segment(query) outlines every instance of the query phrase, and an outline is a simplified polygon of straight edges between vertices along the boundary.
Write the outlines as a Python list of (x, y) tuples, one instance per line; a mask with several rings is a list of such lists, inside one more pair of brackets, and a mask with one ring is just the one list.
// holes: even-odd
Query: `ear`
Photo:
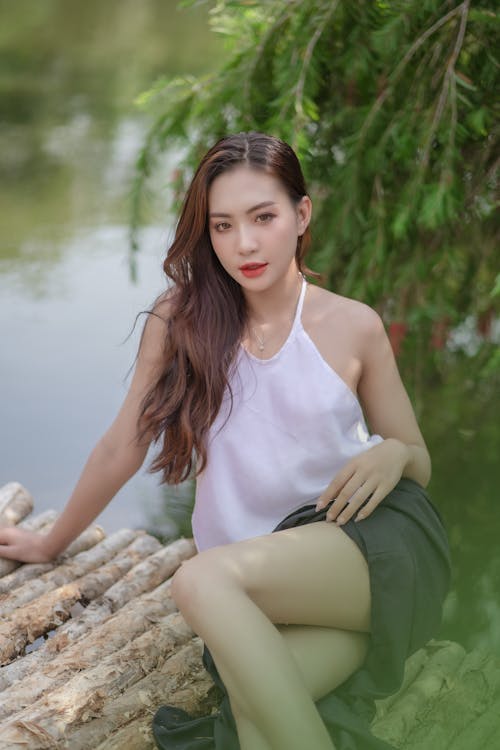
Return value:
[(308, 195), (304, 195), (296, 206), (297, 214), (297, 221), (298, 235), (302, 236), (306, 230), (309, 224), (311, 219), (312, 209), (312, 204), (311, 200)]

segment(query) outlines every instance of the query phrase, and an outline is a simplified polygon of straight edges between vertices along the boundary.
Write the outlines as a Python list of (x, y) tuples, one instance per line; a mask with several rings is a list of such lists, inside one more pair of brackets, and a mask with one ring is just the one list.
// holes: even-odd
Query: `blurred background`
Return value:
[[(208, 28), (207, 7), (177, 10), (177, 0), (67, 2), (63, 0), (0, 2), (0, 342), (0, 422), (2, 426), (0, 482), (19, 480), (34, 494), (37, 510), (63, 506), (95, 441), (110, 424), (124, 396), (128, 369), (133, 365), (143, 318), (129, 339), (137, 313), (148, 308), (164, 287), (161, 264), (173, 223), (167, 212), (170, 174), (176, 153), (165, 159), (165, 170), (159, 179), (155, 214), (150, 200), (150, 221), (140, 233), (141, 249), (132, 266), (129, 250), (130, 193), (136, 158), (149, 122), (133, 102), (160, 74), (197, 73), (217, 63), (223, 44)], [(144, 526), (162, 498), (157, 479), (144, 472), (134, 478), (100, 517), (108, 532), (124, 525)]]
[[(265, 60), (266, 46), (286, 63), (286, 50), (273, 40), (268, 12), (301, 5), (281, 2), (187, 3), (181, 8), (176, 0), (44, 0), (0, 0), (0, 443), (0, 484), (18, 480), (35, 496), (35, 510), (62, 509), (95, 442), (111, 422), (125, 394), (144, 318), (137, 313), (148, 308), (165, 286), (161, 264), (174, 227), (176, 200), (202, 147), (225, 130), (260, 126), (291, 140), (302, 155), (317, 203), (324, 194), (314, 164), (325, 161), (314, 98), (295, 104), (295, 121), (267, 89), (274, 60)], [(429, 491), (448, 525), (454, 560), (454, 586), (447, 602), (441, 636), (492, 650), (500, 649), (500, 588), (499, 421), (498, 376), (494, 354), (499, 338), (498, 318), (492, 303), (454, 310), (453, 271), (422, 268), (418, 298), (403, 305), (413, 287), (413, 257), (404, 256), (406, 287), (395, 277), (396, 297), (375, 284), (337, 289), (374, 303), (369, 295), (381, 298), (390, 336), (432, 455), (434, 472)], [(189, 508), (193, 487), (165, 488), (143, 468), (99, 517), (107, 533), (126, 526), (152, 528), (167, 537), (189, 532)], [(308, 19), (294, 19), (304, 39), (302, 62), (312, 55), (311, 40), (327, 27), (330, 3), (308, 2)], [(338, 259), (343, 255), (330, 242), (326, 227), (334, 212), (326, 206), (318, 215), (315, 238)], [(241, 53), (259, 54), (259, 78), (244, 92)], [(323, 252), (311, 266), (326, 272), (331, 289), (344, 267), (330, 268)], [(330, 162), (343, 166), (349, 146), (339, 142), (328, 151)], [(437, 310), (424, 292), (447, 287), (446, 307)], [(430, 345), (424, 348), (415, 310), (423, 310)], [(270, 114), (260, 99), (252, 104), (251, 92), (257, 90), (272, 103)], [(487, 131), (487, 115), (470, 126)], [(345, 97), (352, 108), (355, 89), (346, 87)], [(254, 110), (246, 111), (237, 97), (246, 96)], [(474, 218), (475, 237), (481, 237), (481, 217)], [(283, 95), (293, 90), (276, 76)], [(345, 41), (359, 19), (350, 19)], [(216, 101), (209, 96), (222, 98), (215, 118)], [(362, 236), (370, 253), (372, 239)], [(158, 138), (158, 121), (166, 122)], [(326, 77), (319, 67), (312, 74)]]

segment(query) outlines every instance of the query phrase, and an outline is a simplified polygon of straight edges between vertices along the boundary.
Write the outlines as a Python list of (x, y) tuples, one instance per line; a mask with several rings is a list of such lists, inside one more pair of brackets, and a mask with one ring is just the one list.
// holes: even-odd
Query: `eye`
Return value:
[(220, 232), (226, 231), (226, 230), (230, 228), (230, 224), (227, 222), (217, 222), (214, 226), (215, 231)]
[(275, 215), (271, 213), (263, 213), (265, 214), (261, 214), (256, 217), (256, 221), (260, 223), (267, 223), (269, 222), (273, 219)]

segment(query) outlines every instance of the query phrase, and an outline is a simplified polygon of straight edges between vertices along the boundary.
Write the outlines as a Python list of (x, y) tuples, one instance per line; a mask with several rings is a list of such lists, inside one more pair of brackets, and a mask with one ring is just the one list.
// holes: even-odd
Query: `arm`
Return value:
[(363, 367), (358, 389), (359, 397), (369, 424), (372, 431), (387, 439), (397, 440), (405, 446), (407, 458), (401, 475), (412, 479), (425, 487), (429, 482), (431, 474), (431, 460), (423, 437), (418, 425), (411, 402), (401, 380), (392, 349), (381, 319), (375, 312), (370, 310), (369, 320), (366, 324), (363, 349)]
[[(431, 462), (424, 440), (417, 423), (411, 403), (401, 380), (390, 344), (380, 317), (371, 309), (363, 305), (356, 316), (354, 334), (358, 343), (358, 356), (361, 363), (361, 373), (358, 385), (358, 395), (371, 430), (384, 438), (383, 442), (363, 452), (349, 461), (335, 477), (318, 501), (317, 509), (325, 507), (333, 498), (334, 502), (328, 512), (327, 519), (342, 524), (354, 516), (356, 521), (368, 516), (404, 475), (426, 486), (430, 478)], [(357, 512), (366, 501), (362, 511)]]
[(166, 302), (161, 302), (155, 309), (156, 315), (149, 315), (142, 337), (134, 375), (128, 393), (116, 418), (90, 454), (68, 503), (54, 525), (47, 534), (40, 534), (13, 527), (0, 528), (0, 556), (27, 562), (43, 562), (57, 557), (99, 514), (119, 490), (138, 470), (143, 464), (152, 436), (148, 436), (140, 442), (137, 436), (137, 423), (143, 398), (161, 371), (161, 354), (164, 346)]

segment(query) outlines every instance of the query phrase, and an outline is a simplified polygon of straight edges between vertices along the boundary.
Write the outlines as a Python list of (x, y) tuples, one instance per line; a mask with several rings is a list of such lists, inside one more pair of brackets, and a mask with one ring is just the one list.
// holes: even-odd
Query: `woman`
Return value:
[(172, 594), (183, 616), (205, 643), (204, 662), (225, 694), (218, 715), (194, 720), (171, 706), (160, 710), (155, 719), (155, 737), (160, 747), (274, 750), (388, 747), (368, 732), (373, 700), (395, 690), (400, 684), (405, 657), (428, 640), (438, 625), (449, 576), (448, 547), (441, 521), (423, 490), (430, 477), (430, 459), (379, 316), (368, 306), (306, 283), (304, 257), (308, 247), (311, 206), (298, 160), (288, 144), (256, 132), (222, 138), (204, 157), (187, 193), (175, 236), (163, 268), (173, 285), (155, 304), (144, 329), (131, 388), (114, 423), (95, 448), (62, 515), (47, 536), (9, 528), (0, 533), (0, 555), (30, 562), (53, 559), (92, 521), (123, 484), (141, 467), (151, 440), (163, 442), (152, 468), (163, 472), (164, 480), (177, 483), (190, 474), (196, 462), (197, 484), (192, 530), (199, 554), (182, 565), (172, 580)]

